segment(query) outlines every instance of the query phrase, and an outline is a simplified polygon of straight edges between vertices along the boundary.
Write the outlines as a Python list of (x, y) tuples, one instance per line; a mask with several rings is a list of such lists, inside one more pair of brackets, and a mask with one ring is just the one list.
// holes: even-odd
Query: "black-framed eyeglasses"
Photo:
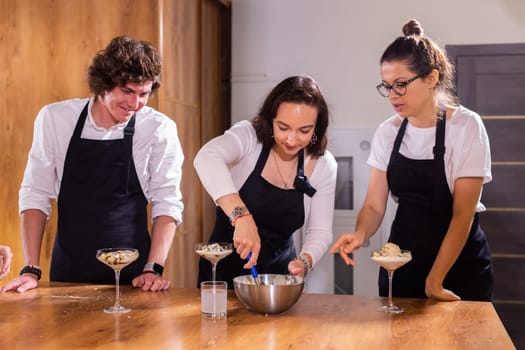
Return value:
[(384, 97), (388, 97), (393, 90), (398, 96), (402, 96), (406, 94), (408, 85), (415, 80), (424, 76), (424, 74), (420, 74), (405, 81), (395, 81), (392, 85), (382, 82), (376, 86), (376, 88), (380, 95)]

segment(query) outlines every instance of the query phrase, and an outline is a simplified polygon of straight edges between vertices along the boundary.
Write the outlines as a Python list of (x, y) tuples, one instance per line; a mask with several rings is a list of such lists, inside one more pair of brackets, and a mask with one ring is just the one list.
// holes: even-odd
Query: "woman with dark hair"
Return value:
[[(428, 298), (439, 300), (491, 300), (493, 284), (491, 255), (486, 238), (479, 225), (479, 212), (486, 210), (480, 201), (483, 184), (491, 181), (491, 168), (489, 140), (480, 115), (456, 103), (453, 91), (454, 70), (444, 51), (423, 34), (423, 30), (417, 20), (411, 20), (403, 26), (403, 34), (388, 46), (380, 60), (382, 81), (376, 88), (382, 96), (388, 98), (396, 113), (380, 125), (375, 134), (368, 163), (372, 165), (367, 196), (358, 216), (355, 232), (341, 235), (331, 249), (332, 253), (338, 251), (347, 264), (355, 264), (348, 254), (357, 249), (375, 233), (382, 222), (389, 193), (398, 204), (395, 218), (392, 224), (389, 241), (411, 251), (414, 260), (396, 271), (393, 281), (393, 296)], [(387, 272), (381, 268), (379, 279), (379, 293), (384, 297), (388, 292)]]
[[(305, 276), (328, 249), (331, 239), (337, 165), (334, 158), (326, 149), (329, 114), (326, 102), (317, 83), (309, 76), (293, 76), (282, 81), (267, 96), (257, 116), (251, 121), (242, 121), (234, 125), (222, 135), (213, 139), (201, 148), (194, 161), (195, 168), (206, 190), (217, 204), (216, 223), (209, 242), (233, 242), (237, 254), (232, 254), (221, 261), (217, 268), (217, 279), (227, 281), (232, 289), (232, 278), (246, 273), (246, 269), (256, 265), (259, 273), (273, 273)], [(211, 268), (208, 262), (201, 258), (199, 280), (211, 280)], [(303, 244), (298, 256), (294, 246), (293, 233), (303, 227)], [(251, 259), (246, 260), (251, 252)]]

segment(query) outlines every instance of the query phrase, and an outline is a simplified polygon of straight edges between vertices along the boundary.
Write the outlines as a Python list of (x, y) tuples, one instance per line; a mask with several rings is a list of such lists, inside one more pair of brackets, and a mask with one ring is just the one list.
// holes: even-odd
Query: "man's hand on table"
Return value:
[(170, 281), (164, 279), (160, 276), (153, 273), (143, 273), (132, 280), (132, 287), (140, 288), (144, 291), (160, 291), (167, 290), (170, 286)]
[(0, 292), (14, 291), (19, 292), (24, 292), (28, 290), (33, 289), (38, 287), (38, 279), (31, 274), (27, 273), (10, 280), (7, 284), (0, 288)]

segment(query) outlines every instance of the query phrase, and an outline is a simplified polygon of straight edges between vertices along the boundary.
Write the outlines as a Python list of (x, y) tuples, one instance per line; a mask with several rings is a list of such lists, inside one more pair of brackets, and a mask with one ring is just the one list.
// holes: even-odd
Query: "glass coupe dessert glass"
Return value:
[(407, 263), (412, 260), (411, 252), (407, 250), (400, 250), (400, 255), (382, 255), (381, 250), (377, 250), (372, 252), (371, 259), (375, 262), (381, 266), (387, 271), (388, 275), (389, 288), (388, 289), (388, 303), (380, 307), (379, 310), (384, 312), (391, 313), (395, 313), (395, 314), (404, 312), (404, 309), (393, 304), (392, 297), (392, 282), (394, 271)]
[(216, 281), (216, 269), (218, 261), (224, 258), (233, 252), (233, 248), (232, 243), (220, 242), (215, 242), (213, 243), (197, 243), (195, 246), (195, 252), (207, 260), (212, 264), (212, 281)]
[(104, 309), (104, 312), (109, 313), (125, 313), (130, 311), (131, 309), (120, 305), (120, 296), (119, 287), (120, 271), (139, 257), (139, 253), (137, 249), (131, 248), (105, 248), (97, 250), (96, 258), (101, 262), (112, 268), (115, 272), (116, 291), (115, 302), (113, 306)]

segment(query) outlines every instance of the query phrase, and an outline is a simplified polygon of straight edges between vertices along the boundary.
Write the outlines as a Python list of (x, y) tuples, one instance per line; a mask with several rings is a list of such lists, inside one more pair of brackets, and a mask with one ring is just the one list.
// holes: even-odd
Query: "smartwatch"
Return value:
[(28, 265), (24, 267), (23, 267), (19, 274), (20, 275), (22, 275), (26, 273), (29, 273), (33, 274), (37, 276), (37, 280), (39, 280), (41, 279), (42, 271), (40, 267), (35, 265)]
[(164, 268), (163, 266), (154, 262), (149, 262), (145, 264), (143, 271), (143, 273), (153, 273), (159, 276), (160, 276), (163, 274)]

